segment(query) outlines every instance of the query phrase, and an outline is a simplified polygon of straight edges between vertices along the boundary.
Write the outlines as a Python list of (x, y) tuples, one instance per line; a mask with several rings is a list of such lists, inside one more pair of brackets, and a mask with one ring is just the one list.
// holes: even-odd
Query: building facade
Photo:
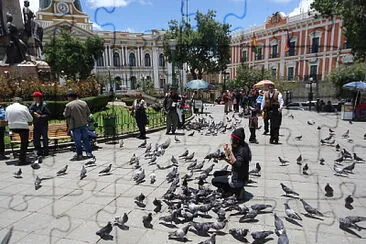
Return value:
[(345, 38), (342, 32), (342, 21), (340, 18), (330, 19), (316, 19), (313, 12), (305, 13), (291, 17), (287, 17), (283, 14), (278, 12), (269, 17), (264, 25), (247, 30), (237, 32), (232, 35), (231, 50), (231, 63), (228, 69), (231, 79), (235, 78), (237, 69), (243, 64), (247, 65), (254, 68), (263, 68), (271, 70), (278, 80), (299, 81), (319, 81), (324, 80), (327, 74), (336, 68), (341, 64), (348, 64), (353, 63), (353, 58), (350, 47)]
[[(94, 72), (97, 76), (103, 75), (107, 76), (108, 86), (115, 90), (134, 90), (145, 85), (149, 82), (153, 83), (155, 89), (164, 89), (170, 84), (172, 84), (172, 65), (166, 61), (164, 54), (163, 43), (164, 31), (153, 30), (151, 33), (132, 33), (120, 31), (98, 31), (94, 30), (87, 14), (82, 11), (81, 5), (79, 0), (40, 0), (40, 9), (37, 13), (37, 22), (41, 24), (44, 29), (44, 43), (48, 42), (52, 36), (56, 35), (63, 29), (67, 29), (75, 36), (81, 39), (85, 39), (89, 36), (93, 35), (97, 35), (103, 39), (105, 48), (103, 55), (96, 60)], [(177, 72), (178, 82), (181, 82), (186, 79), (186, 72)]]

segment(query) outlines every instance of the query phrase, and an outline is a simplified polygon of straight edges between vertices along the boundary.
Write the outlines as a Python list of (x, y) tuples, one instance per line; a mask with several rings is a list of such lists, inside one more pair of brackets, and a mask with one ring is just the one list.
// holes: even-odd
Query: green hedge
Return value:
[[(112, 96), (110, 95), (100, 95), (95, 97), (91, 97), (81, 98), (81, 100), (84, 100), (88, 105), (92, 113), (94, 113), (102, 110), (107, 107), (108, 102), (112, 100)], [(50, 120), (63, 120), (64, 118), (63, 114), (67, 101), (46, 101), (49, 109), (51, 113)], [(24, 101), (23, 103), (24, 105), (29, 107), (32, 102), (30, 101)]]

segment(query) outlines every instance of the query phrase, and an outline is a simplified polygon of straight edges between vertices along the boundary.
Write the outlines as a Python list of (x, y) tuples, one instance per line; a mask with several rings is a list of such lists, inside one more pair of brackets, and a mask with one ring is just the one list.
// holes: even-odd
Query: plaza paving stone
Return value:
[[(58, 153), (53, 157), (46, 157), (40, 169), (34, 170), (29, 166), (22, 166), (23, 177), (19, 179), (14, 178), (13, 174), (19, 167), (2, 163), (0, 169), (0, 239), (4, 236), (10, 227), (14, 227), (13, 235), (9, 243), (178, 243), (173, 240), (168, 240), (168, 233), (171, 229), (159, 223), (158, 218), (169, 213), (165, 204), (162, 212), (157, 214), (153, 213), (153, 229), (144, 229), (141, 218), (154, 210), (152, 202), (155, 198), (161, 198), (169, 185), (164, 178), (171, 169), (158, 170), (156, 165), (149, 166), (143, 156), (144, 150), (137, 148), (141, 141), (135, 138), (127, 138), (122, 149), (115, 145), (100, 143), (100, 149), (94, 152), (97, 159), (97, 166), (87, 168), (87, 178), (79, 180), (80, 170), (84, 162), (70, 162), (73, 152)], [(341, 231), (338, 226), (338, 218), (352, 215), (366, 216), (366, 190), (365, 186), (366, 164), (357, 163), (354, 173), (344, 177), (335, 176), (332, 170), (335, 159), (339, 156), (334, 147), (320, 145), (320, 139), (327, 137), (329, 128), (334, 128), (336, 142), (349, 151), (356, 152), (361, 158), (366, 158), (366, 140), (362, 137), (366, 132), (366, 123), (341, 121), (339, 114), (318, 114), (314, 112), (284, 110), (281, 130), (280, 145), (269, 145), (269, 136), (262, 135), (263, 130), (257, 132), (258, 144), (250, 144), (253, 156), (251, 168), (258, 162), (262, 165), (261, 177), (251, 177), (256, 183), (245, 188), (254, 197), (246, 202), (247, 206), (257, 203), (271, 204), (275, 213), (284, 221), (290, 243), (365, 243), (366, 230), (356, 231), (360, 237)], [(173, 141), (164, 156), (158, 158), (157, 163), (163, 166), (168, 165), (172, 154), (176, 157), (187, 149), (195, 152), (198, 161), (203, 160), (204, 156), (230, 142), (230, 133), (208, 136), (196, 132), (194, 136), (178, 135), (182, 143), (175, 143), (173, 136), (165, 135), (165, 130), (148, 135), (148, 143), (163, 143), (168, 137)], [(301, 201), (284, 196), (280, 186), (281, 182), (294, 189), (311, 205), (318, 208), (325, 216), (323, 221), (303, 216), (302, 226), (296, 226), (284, 220), (285, 213), (283, 204), (287, 202), (297, 213), (304, 213)], [(223, 232), (228, 233), (229, 228), (240, 227), (251, 231), (274, 230), (273, 213), (257, 215), (258, 223), (239, 223), (240, 216), (228, 216), (229, 221)], [(113, 240), (101, 240), (94, 232), (125, 212), (129, 215), (128, 230), (122, 230), (116, 227), (112, 230)], [(133, 153), (140, 157), (140, 162), (146, 173), (146, 182), (139, 185), (134, 184), (132, 177), (135, 170), (128, 162)], [(216, 122), (225, 119), (222, 106), (207, 106), (205, 111), (214, 116)], [(309, 175), (303, 175), (301, 167), (295, 163), (300, 153), (310, 168)], [(240, 243), (228, 234), (216, 236), (216, 243)], [(141, 193), (145, 194), (147, 206), (143, 209), (136, 206), (133, 199)], [(329, 182), (335, 190), (334, 197), (329, 198), (325, 197), (324, 186)], [(344, 198), (349, 195), (354, 195), (353, 211), (344, 207)], [(187, 236), (190, 243), (197, 243), (208, 238), (198, 236), (190, 231)], [(98, 172), (112, 162), (112, 174), (105, 176), (98, 176)], [(36, 176), (50, 179), (42, 181), (42, 186), (37, 192), (34, 188), (34, 180)], [(189, 163), (179, 159), (179, 172), (182, 177), (187, 171), (186, 167)], [(70, 165), (66, 175), (55, 177), (56, 172), (66, 165)], [(247, 139), (249, 138), (248, 119), (241, 118)], [(349, 128), (353, 143), (340, 137)], [(278, 156), (290, 161), (288, 166), (280, 167)], [(150, 184), (149, 175), (154, 172), (158, 178), (154, 185)], [(196, 221), (215, 221), (216, 215), (211, 212), (213, 219), (198, 219)], [(225, 166), (225, 162), (219, 162), (214, 169), (218, 170)], [(277, 236), (272, 235), (273, 239), (266, 243), (277, 243)], [(319, 165), (319, 158), (325, 158), (325, 165)], [(303, 135), (302, 141), (297, 141), (294, 137)], [(307, 125), (308, 120), (314, 121), (315, 125)], [(190, 185), (196, 187), (196, 181), (192, 181)], [(294, 114), (294, 119), (289, 118), (288, 114)], [(253, 241), (248, 233), (248, 242)], [(207, 162), (204, 169), (212, 164)], [(365, 227), (366, 222), (359, 224)], [(321, 130), (316, 129), (321, 125)]]

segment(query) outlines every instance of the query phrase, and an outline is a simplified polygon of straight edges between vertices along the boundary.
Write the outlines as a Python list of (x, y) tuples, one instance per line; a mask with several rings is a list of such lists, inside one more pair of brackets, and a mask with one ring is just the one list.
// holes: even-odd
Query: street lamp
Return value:
[(310, 77), (309, 80), (310, 90), (309, 95), (308, 99), (309, 97), (309, 111), (311, 111), (313, 96), (313, 91), (312, 87), (313, 81), (313, 77)]
[(172, 87), (177, 88), (177, 83), (175, 71), (175, 53), (177, 44), (177, 40), (175, 39), (170, 39), (168, 42), (169, 48), (171, 52), (172, 58)]
[(107, 66), (108, 73), (109, 77), (110, 93), (113, 93), (114, 92), (112, 84), (111, 74), (110, 70), (110, 66)]

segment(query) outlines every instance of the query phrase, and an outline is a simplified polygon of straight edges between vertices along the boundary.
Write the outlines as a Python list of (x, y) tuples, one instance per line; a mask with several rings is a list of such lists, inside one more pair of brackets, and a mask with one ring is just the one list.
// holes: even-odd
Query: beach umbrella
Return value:
[(366, 90), (366, 82), (360, 81), (353, 81), (355, 82), (351, 82), (344, 85), (343, 86), (344, 89), (353, 90)]
[(254, 87), (262, 87), (270, 85), (274, 85), (274, 83), (272, 81), (268, 80), (263, 80), (259, 82), (254, 85)]
[(207, 89), (211, 86), (210, 85), (207, 81), (201, 80), (193, 80), (186, 83), (186, 87), (189, 89), (194, 90), (198, 90)]

